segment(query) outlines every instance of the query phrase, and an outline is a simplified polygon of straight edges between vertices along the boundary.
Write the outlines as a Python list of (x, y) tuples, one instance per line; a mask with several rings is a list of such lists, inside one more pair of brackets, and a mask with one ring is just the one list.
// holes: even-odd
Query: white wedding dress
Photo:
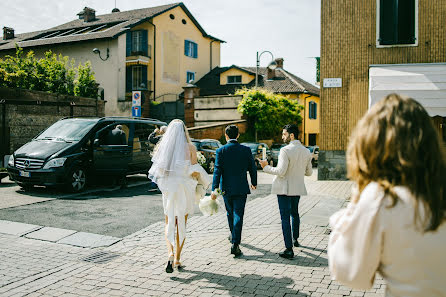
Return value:
[[(159, 146), (152, 159), (153, 163), (149, 173), (149, 178), (156, 183), (162, 193), (163, 201), (164, 213), (168, 218), (168, 222), (166, 226), (166, 237), (173, 246), (175, 243), (175, 221), (177, 221), (178, 229), (179, 242), (182, 243), (185, 237), (185, 216), (193, 214), (195, 202), (201, 198), (200, 195), (205, 195), (201, 191), (197, 191), (197, 185), (200, 183), (205, 190), (209, 186), (211, 182), (210, 178), (204, 170), (199, 164), (191, 164), (189, 145), (186, 139), (182, 123), (177, 122), (170, 124)], [(194, 171), (199, 173), (198, 180), (190, 176)]]

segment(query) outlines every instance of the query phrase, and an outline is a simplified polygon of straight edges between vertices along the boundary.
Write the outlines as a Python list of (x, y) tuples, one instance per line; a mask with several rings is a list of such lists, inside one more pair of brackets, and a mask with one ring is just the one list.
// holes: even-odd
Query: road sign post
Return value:
[(141, 91), (133, 91), (132, 94), (132, 117), (141, 117)]

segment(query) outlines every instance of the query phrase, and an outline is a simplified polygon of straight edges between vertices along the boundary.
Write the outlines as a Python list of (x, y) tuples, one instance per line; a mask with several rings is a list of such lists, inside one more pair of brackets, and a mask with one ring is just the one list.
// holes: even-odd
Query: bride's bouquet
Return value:
[(200, 211), (202, 212), (204, 216), (211, 216), (217, 213), (221, 210), (224, 209), (224, 203), (222, 197), (222, 193), (220, 189), (217, 189), (212, 192), (217, 195), (217, 199), (213, 200), (210, 195), (204, 196), (201, 200), (200, 198), (199, 207)]

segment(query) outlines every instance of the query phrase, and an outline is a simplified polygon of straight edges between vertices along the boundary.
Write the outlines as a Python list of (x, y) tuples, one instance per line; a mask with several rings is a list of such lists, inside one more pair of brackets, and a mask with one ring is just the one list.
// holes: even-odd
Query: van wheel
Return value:
[(87, 177), (86, 172), (83, 168), (79, 167), (74, 167), (71, 171), (68, 177), (69, 178), (68, 183), (68, 189), (72, 192), (80, 192), (84, 190), (86, 186), (87, 181)]
[(211, 159), (208, 164), (208, 171), (209, 173), (213, 173), (215, 168), (215, 161), (212, 159)]

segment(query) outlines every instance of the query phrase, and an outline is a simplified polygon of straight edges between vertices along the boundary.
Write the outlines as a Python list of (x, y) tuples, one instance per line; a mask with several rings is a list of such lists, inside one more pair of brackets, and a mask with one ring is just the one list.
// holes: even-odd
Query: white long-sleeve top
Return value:
[[(360, 196), (359, 202), (350, 204), (344, 209), (334, 214), (330, 219), (332, 230), (329, 240), (328, 250), (329, 266), (332, 277), (341, 283), (357, 289), (369, 289), (373, 284), (376, 272), (379, 272), (387, 283), (386, 296), (426, 297), (446, 296), (446, 223), (444, 223), (434, 232), (423, 233), (421, 224), (414, 222), (416, 200), (406, 187), (394, 187), (399, 199), (395, 207), (388, 207), (391, 200), (383, 192), (377, 183), (370, 183), (363, 191)], [(419, 213), (422, 219), (424, 216), (424, 207), (418, 202)]]

